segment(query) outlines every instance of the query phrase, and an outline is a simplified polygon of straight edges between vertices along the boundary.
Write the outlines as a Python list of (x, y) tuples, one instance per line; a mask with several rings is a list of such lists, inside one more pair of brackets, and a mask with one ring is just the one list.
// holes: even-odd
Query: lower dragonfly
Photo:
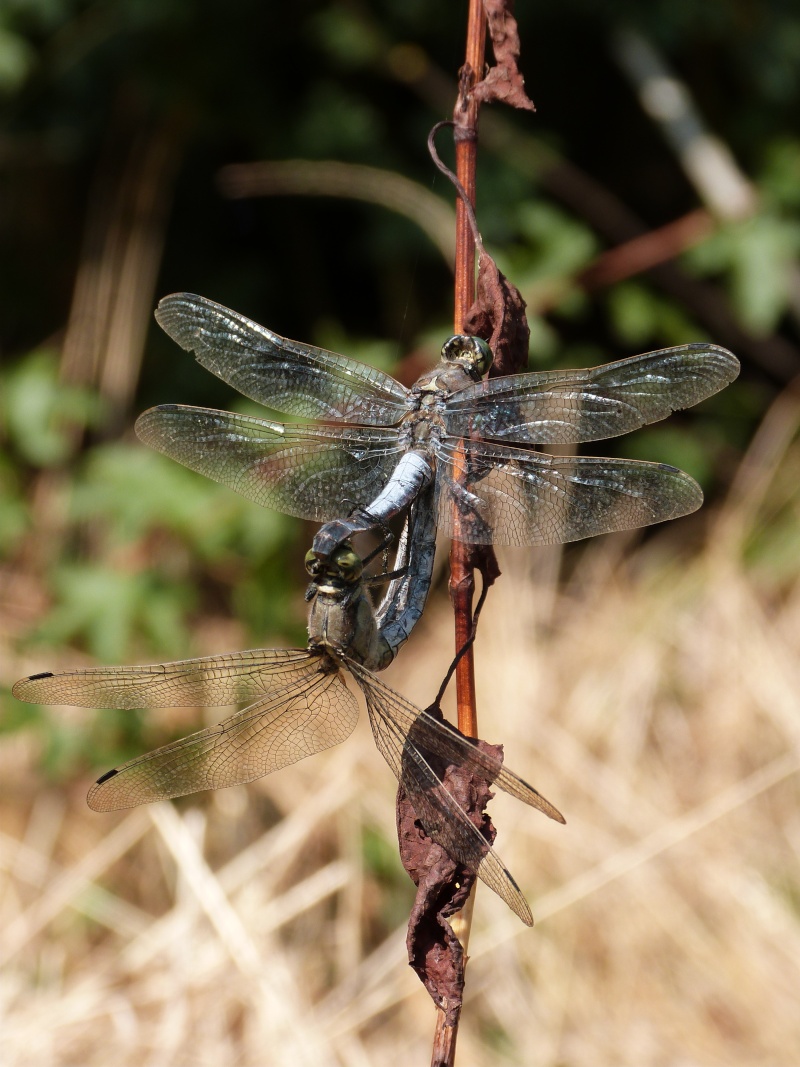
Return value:
[[(739, 363), (728, 350), (709, 344), (689, 344), (644, 354), (590, 369), (535, 372), (481, 380), (493, 361), (490, 347), (478, 337), (455, 336), (444, 342), (440, 364), (407, 389), (389, 375), (338, 354), (286, 339), (229, 309), (195, 294), (177, 293), (161, 299), (155, 315), (162, 328), (205, 367), (246, 396), (270, 408), (316, 422), (281, 423), (217, 410), (166, 404), (142, 413), (135, 427), (143, 442), (264, 506), (326, 524), (314, 540), (314, 551), (323, 560), (356, 532), (383, 524), (406, 508), (425, 486), (433, 487), (437, 526), (443, 534), (477, 544), (537, 545), (561, 543), (676, 518), (694, 511), (702, 502), (702, 490), (686, 473), (664, 463), (579, 456), (566, 458), (532, 450), (543, 445), (588, 442), (621, 435), (700, 402), (737, 378)], [(352, 519), (341, 519), (357, 505)]]
[(325, 562), (308, 552), (309, 639), (307, 648), (254, 650), (163, 664), (36, 674), (15, 684), (12, 694), (27, 702), (122, 709), (247, 704), (223, 722), (134, 759), (103, 775), (90, 789), (87, 803), (96, 811), (107, 811), (248, 782), (344, 741), (354, 729), (358, 715), (358, 702), (345, 683), (344, 672), (349, 671), (364, 695), (376, 746), (408, 793), (427, 835), (459, 862), (477, 874), (529, 926), (534, 921), (527, 903), (507, 868), (447, 790), (429, 762), (433, 756), (466, 768), (562, 824), (564, 816), (540, 793), (452, 727), (412, 704), (374, 675), (391, 661), (422, 610), (429, 580), (428, 556), (415, 554), (425, 539), (405, 536), (401, 540), (403, 573), (395, 577), (377, 614), (373, 609), (360, 557), (345, 543)]

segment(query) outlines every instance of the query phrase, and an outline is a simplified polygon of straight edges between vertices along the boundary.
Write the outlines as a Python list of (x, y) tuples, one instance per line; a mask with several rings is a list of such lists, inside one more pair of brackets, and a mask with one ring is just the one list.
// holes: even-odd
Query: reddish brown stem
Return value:
[(454, 1064), (456, 1040), (458, 1030), (457, 1025), (453, 1026), (440, 1025), (440, 1021), (444, 1018), (444, 1013), (439, 1011), (437, 1017), (437, 1026), (431, 1063), (431, 1067), (450, 1067)]
[[(475, 202), (476, 179), (478, 102), (473, 99), (470, 90), (482, 74), (484, 62), (486, 22), (481, 0), (470, 0), (465, 64), (462, 69), (460, 91), (454, 114), (455, 130), (456, 172), (473, 206)], [(456, 333), (464, 333), (466, 315), (475, 299), (475, 244), (466, 210), (460, 198), (456, 201), (456, 236), (454, 328)], [(462, 541), (453, 540), (450, 556), (450, 593), (454, 608), (456, 652), (461, 649), (470, 636), (472, 628), (472, 608), (474, 592), (474, 572), (469, 560), (469, 549)], [(458, 726), (469, 737), (478, 737), (473, 656), (471, 647), (460, 661), (456, 671)]]
[[(459, 95), (454, 112), (456, 171), (471, 204), (475, 205), (478, 102), (472, 98), (471, 89), (483, 74), (486, 31), (486, 18), (481, 0), (469, 0), (465, 64), (462, 69)], [(460, 197), (456, 200), (456, 234), (454, 328), (456, 333), (464, 333), (466, 316), (475, 299), (475, 243), (466, 209)], [(450, 554), (450, 593), (454, 611), (456, 652), (461, 650), (472, 635), (474, 576), (468, 545), (454, 538)], [(478, 737), (473, 651), (471, 645), (456, 666), (458, 728), (467, 736)], [(459, 1022), (447, 1026), (444, 1011), (437, 1012), (431, 1067), (453, 1067)], [(458, 517), (453, 532), (458, 535)]]

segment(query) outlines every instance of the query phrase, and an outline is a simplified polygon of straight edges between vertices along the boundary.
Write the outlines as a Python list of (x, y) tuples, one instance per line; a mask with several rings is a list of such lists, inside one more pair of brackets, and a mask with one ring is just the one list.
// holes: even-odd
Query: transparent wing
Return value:
[(296, 685), (300, 687), (319, 670), (319, 659), (300, 649), (257, 649), (247, 651), (152, 665), (100, 668), (53, 673), (43, 672), (17, 682), (11, 691), (18, 699), (33, 703), (130, 710), (140, 708), (219, 706), (253, 701), (272, 692)]
[(132, 760), (102, 776), (90, 790), (87, 799), (89, 806), (98, 811), (109, 811), (184, 795), (201, 790), (222, 788), (252, 781), (343, 741), (352, 733), (358, 717), (357, 702), (338, 671), (330, 669), (331, 663), (326, 657), (314, 657), (316, 670), (238, 712), (221, 723)]
[(529, 926), (533, 920), (526, 901), (509, 871), (457, 802), (447, 791), (426, 758), (433, 754), (466, 767), (561, 822), (564, 818), (541, 794), (451, 728), (418, 709), (364, 668), (348, 660), (347, 664), (365, 695), (376, 745), (396, 776), (412, 797), (415, 809), (428, 835), (452, 857), (477, 874)]
[(200, 296), (179, 292), (160, 300), (155, 316), (161, 327), (183, 348), (194, 352), (199, 363), (243, 394), (270, 408), (305, 418), (354, 422), (371, 425), (394, 425), (406, 412), (408, 391), (390, 376), (340, 355), (284, 338), (231, 310)]
[(260, 505), (305, 519), (326, 522), (350, 512), (354, 503), (365, 503), (376, 497), (394, 469), (400, 449), (396, 430), (385, 428), (288, 425), (216, 410), (179, 405), (163, 405), (144, 412), (136, 422), (136, 432), (142, 441), (189, 468), (227, 486)]
[(674, 411), (694, 405), (728, 385), (739, 374), (739, 362), (728, 350), (712, 345), (690, 344), (636, 356), (591, 369), (536, 372), (490, 379), (465, 388), (449, 397), (445, 419), (448, 432), (461, 438), (476, 435), (502, 442), (525, 444), (574, 443), (611, 438), (665, 418)]
[(588, 457), (557, 457), (484, 442), (467, 442), (465, 447), (444, 443), (437, 447), (437, 477), (436, 482), (438, 529), (449, 537), (472, 543), (524, 546), (564, 543), (604, 533), (636, 528), (689, 514), (702, 505), (702, 490), (690, 476), (669, 465), (642, 461)]

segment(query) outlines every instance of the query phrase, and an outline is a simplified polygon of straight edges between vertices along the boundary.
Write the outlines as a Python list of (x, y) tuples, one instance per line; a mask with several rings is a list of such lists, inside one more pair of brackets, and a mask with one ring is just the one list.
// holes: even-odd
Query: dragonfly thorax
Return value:
[[(307, 597), (312, 601), (308, 619), (309, 651), (318, 652), (323, 650), (337, 660), (344, 658), (352, 660), (371, 670), (381, 670), (393, 659), (393, 652), (378, 632), (372, 603), (360, 578), (353, 580), (347, 574), (338, 573), (335, 562), (325, 563), (315, 558), (307, 563), (307, 567), (313, 575), (312, 566), (319, 575), (313, 578)], [(358, 559), (348, 545), (346, 552)], [(341, 548), (335, 555), (342, 555)]]
[[(443, 347), (443, 354), (438, 366), (419, 377), (410, 390), (410, 408), (413, 413), (415, 409), (434, 407), (443, 411), (448, 398), (480, 380), (484, 372), (491, 365), (492, 357), (487, 345), (481, 339), (466, 337), (453, 337)], [(455, 345), (448, 349), (447, 345), (454, 341), (479, 342), (486, 347), (488, 356), (483, 355), (473, 344), (463, 349)]]

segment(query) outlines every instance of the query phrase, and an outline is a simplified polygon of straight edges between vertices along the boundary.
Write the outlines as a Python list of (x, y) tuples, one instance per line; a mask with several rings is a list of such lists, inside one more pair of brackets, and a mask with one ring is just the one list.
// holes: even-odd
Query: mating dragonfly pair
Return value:
[[(595, 441), (634, 430), (707, 398), (737, 376), (739, 363), (728, 351), (711, 345), (684, 345), (585, 370), (541, 372), (482, 379), (491, 364), (491, 349), (478, 338), (454, 337), (444, 343), (441, 363), (408, 389), (386, 374), (330, 352), (288, 340), (205, 298), (180, 293), (161, 300), (155, 316), (164, 329), (207, 368), (245, 395), (283, 413), (317, 421), (286, 424), (203, 408), (165, 404), (142, 414), (135, 429), (144, 442), (264, 506), (323, 523), (308, 555), (309, 642), (306, 650), (256, 650), (167, 664), (38, 674), (15, 684), (14, 695), (32, 702), (123, 708), (245, 704), (222, 723), (126, 763), (100, 778), (88, 793), (90, 807), (106, 810), (247, 782), (344, 740), (354, 728), (358, 705), (343, 681), (342, 668), (350, 671), (365, 697), (376, 745), (408, 792), (428, 835), (492, 887), (527, 924), (531, 912), (510, 874), (430, 766), (437, 756), (464, 766), (561, 822), (561, 814), (531, 787), (448, 725), (414, 707), (374, 675), (392, 660), (422, 613), (430, 582), (437, 531), (477, 544), (545, 545), (646, 525), (688, 514), (702, 503), (701, 489), (688, 475), (666, 464), (590, 457), (557, 457), (533, 450), (538, 445)], [(390, 583), (377, 610), (371, 605), (362, 563), (351, 548), (354, 534), (378, 529), (405, 509), (406, 517)]]

